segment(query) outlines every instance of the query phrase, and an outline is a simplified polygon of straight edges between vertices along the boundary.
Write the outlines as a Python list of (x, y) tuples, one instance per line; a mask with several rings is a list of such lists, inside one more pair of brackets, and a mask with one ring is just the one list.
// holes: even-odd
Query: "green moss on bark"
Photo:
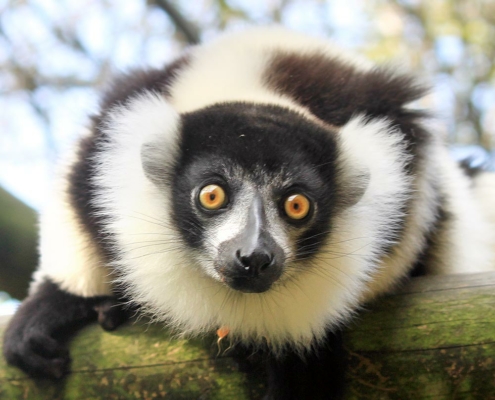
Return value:
[[(346, 346), (349, 356), (348, 399), (495, 399), (495, 272), (486, 274), (416, 279), (404, 288), (401, 294), (388, 296), (373, 305), (354, 322), (346, 334)], [(16, 369), (5, 365), (4, 360), (0, 360), (0, 399), (203, 399), (221, 400), (226, 399), (260, 399), (263, 393), (263, 377), (241, 373), (231, 358), (217, 355), (216, 337), (207, 337), (201, 340), (175, 340), (164, 328), (154, 325), (136, 324), (123, 327), (114, 332), (105, 332), (97, 326), (86, 327), (71, 343), (73, 373), (65, 380), (57, 384), (31, 380)]]

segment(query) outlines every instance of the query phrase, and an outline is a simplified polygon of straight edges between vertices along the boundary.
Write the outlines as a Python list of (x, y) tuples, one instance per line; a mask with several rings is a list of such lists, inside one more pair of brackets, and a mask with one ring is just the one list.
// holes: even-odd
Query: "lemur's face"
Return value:
[[(190, 244), (198, 249), (198, 259), (209, 275), (235, 289), (246, 292), (265, 292), (284, 274), (286, 265), (298, 255), (297, 246), (298, 239), (310, 228), (319, 210), (318, 203), (314, 200), (319, 196), (312, 186), (296, 175), (286, 174), (282, 171), (275, 171), (265, 174), (260, 166), (255, 166), (253, 171), (246, 170), (227, 158), (218, 163), (211, 163), (211, 159), (192, 162), (188, 169), (189, 183), (179, 189), (189, 195), (189, 203), (175, 203), (176, 212), (181, 214), (180, 224), (183, 235)], [(312, 182), (321, 180), (315, 175)], [(300, 247), (307, 243), (303, 241)]]
[(345, 195), (337, 183), (338, 171), (336, 166), (337, 150), (334, 136), (330, 130), (309, 121), (296, 113), (277, 107), (235, 103), (219, 105), (182, 116), (180, 150), (171, 179), (173, 216), (184, 242), (193, 249), (202, 268), (209, 276), (239, 291), (260, 293), (268, 290), (278, 281), (288, 279), (302, 265), (299, 261), (312, 257), (317, 252), (332, 228), (332, 216), (342, 206)]

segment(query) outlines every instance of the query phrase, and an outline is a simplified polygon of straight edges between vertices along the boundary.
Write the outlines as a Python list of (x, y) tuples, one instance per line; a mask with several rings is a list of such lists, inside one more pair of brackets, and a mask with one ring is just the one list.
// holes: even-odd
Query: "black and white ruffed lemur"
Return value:
[(340, 331), (362, 304), (388, 291), (411, 274), (483, 271), (495, 268), (495, 173), (465, 170), (451, 159), (441, 139), (425, 127), (425, 113), (410, 105), (425, 94), (425, 88), (409, 75), (374, 65), (327, 42), (275, 27), (257, 28), (221, 37), (211, 43), (190, 48), (181, 57), (164, 68), (134, 71), (116, 79), (103, 96), (100, 107), (73, 155), (66, 160), (52, 201), (41, 215), (40, 262), (27, 297), (6, 330), (3, 350), (7, 360), (33, 376), (59, 378), (69, 372), (70, 359), (66, 345), (67, 335), (97, 319), (105, 329), (114, 329), (127, 315), (117, 304), (124, 301), (187, 337), (227, 328), (229, 341), (250, 351), (260, 352), (267, 369), (269, 399), (338, 398), (342, 395), (345, 366)]

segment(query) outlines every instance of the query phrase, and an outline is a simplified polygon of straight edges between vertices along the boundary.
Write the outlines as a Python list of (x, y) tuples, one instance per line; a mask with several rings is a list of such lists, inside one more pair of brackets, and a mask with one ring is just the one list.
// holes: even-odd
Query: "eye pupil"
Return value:
[(200, 205), (204, 208), (208, 210), (217, 210), (225, 206), (227, 202), (226, 194), (223, 188), (218, 185), (212, 184), (203, 187), (200, 191), (198, 198)]
[(284, 207), (286, 215), (291, 219), (300, 220), (306, 217), (309, 213), (311, 206), (309, 199), (305, 196), (301, 194), (293, 194), (295, 195), (288, 196), (285, 200)]

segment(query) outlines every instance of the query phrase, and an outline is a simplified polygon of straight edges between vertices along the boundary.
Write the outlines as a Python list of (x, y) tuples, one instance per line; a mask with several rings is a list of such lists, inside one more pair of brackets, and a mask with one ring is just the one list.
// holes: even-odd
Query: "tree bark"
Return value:
[[(494, 399), (495, 384), (495, 272), (469, 275), (459, 275), (416, 278), (404, 286), (399, 293), (385, 297), (368, 307), (351, 325), (346, 334), (346, 347), (349, 355), (348, 388), (347, 399)], [(105, 332), (96, 326), (91, 326), (81, 332), (72, 343), (73, 373), (63, 382), (57, 384), (30, 380), (18, 370), (5, 365), (4, 360), (0, 361), (0, 399), (88, 399), (93, 398), (116, 399), (254, 399), (261, 398), (263, 391), (263, 380), (261, 376), (247, 375), (239, 371), (234, 361), (218, 352), (216, 338), (210, 337), (199, 340), (181, 340), (172, 338), (162, 327), (141, 322), (126, 326), (111, 333)]]

